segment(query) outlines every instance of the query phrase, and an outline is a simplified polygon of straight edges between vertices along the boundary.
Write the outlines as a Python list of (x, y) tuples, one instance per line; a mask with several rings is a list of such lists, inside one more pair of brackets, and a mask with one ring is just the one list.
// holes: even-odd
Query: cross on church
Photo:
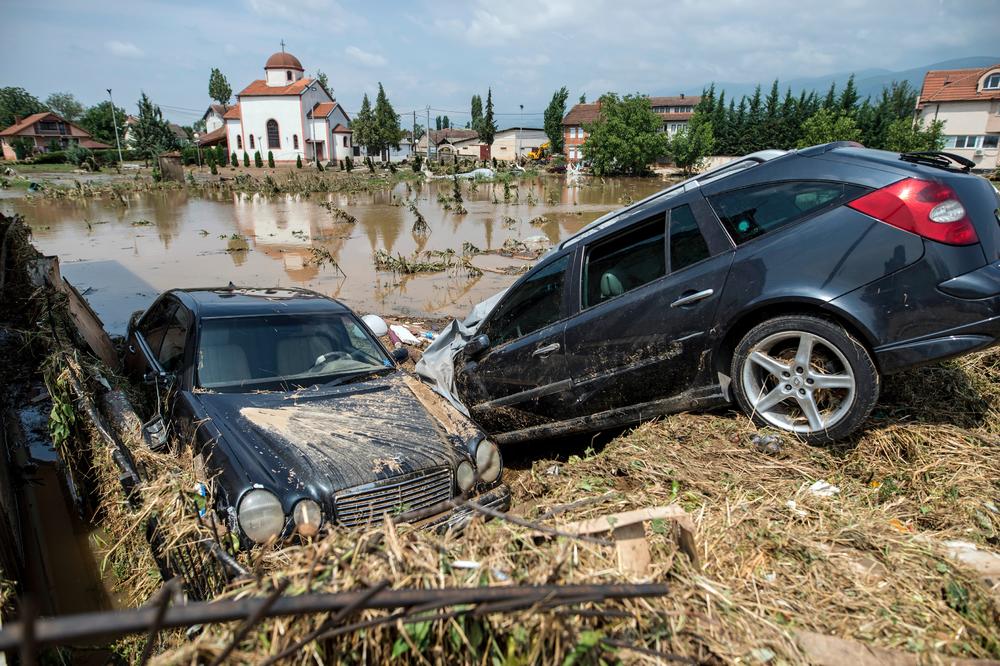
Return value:
[(283, 39), (280, 42), (281, 47), (281, 51), (284, 52), (285, 50), (285, 43)]

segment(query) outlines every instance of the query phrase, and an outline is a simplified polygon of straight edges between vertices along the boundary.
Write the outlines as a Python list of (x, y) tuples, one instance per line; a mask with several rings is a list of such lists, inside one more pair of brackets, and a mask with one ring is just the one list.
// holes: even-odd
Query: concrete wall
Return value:
[[(274, 69), (265, 69), (265, 80), (268, 85), (278, 87), (289, 85), (293, 82), (303, 78), (302, 72), (296, 70)], [(291, 74), (291, 78), (289, 81), (287, 72)]]
[[(250, 152), (260, 151), (262, 157), (266, 160), (268, 151), (272, 151), (275, 161), (294, 161), (297, 155), (302, 154), (303, 112), (299, 96), (268, 96), (264, 97), (250, 97), (241, 99), (241, 107), (243, 126), (244, 149)], [(276, 147), (269, 147), (267, 139), (266, 123), (273, 118), (278, 124), (280, 145)], [(298, 135), (300, 140), (300, 151), (293, 150), (293, 135)], [(254, 139), (253, 146), (249, 145), (251, 134)]]

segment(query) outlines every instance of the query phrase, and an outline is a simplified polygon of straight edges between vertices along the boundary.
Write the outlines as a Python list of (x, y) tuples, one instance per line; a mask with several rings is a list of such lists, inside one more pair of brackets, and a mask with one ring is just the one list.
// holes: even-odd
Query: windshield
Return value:
[(306, 386), (393, 367), (392, 363), (381, 347), (352, 315), (346, 314), (331, 315), (283, 315), (207, 318), (202, 321), (197, 355), (197, 384), (204, 388), (248, 388), (295, 387)]

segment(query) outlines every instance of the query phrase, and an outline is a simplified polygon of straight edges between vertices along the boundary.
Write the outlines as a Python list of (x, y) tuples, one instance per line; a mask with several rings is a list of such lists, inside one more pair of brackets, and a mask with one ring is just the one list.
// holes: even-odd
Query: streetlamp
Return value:
[(112, 89), (108, 87), (107, 91), (109, 95), (109, 99), (111, 104), (111, 113), (114, 127), (116, 142), (119, 158), (119, 165), (123, 164), (123, 160), (117, 124), (114, 104), (112, 94)]

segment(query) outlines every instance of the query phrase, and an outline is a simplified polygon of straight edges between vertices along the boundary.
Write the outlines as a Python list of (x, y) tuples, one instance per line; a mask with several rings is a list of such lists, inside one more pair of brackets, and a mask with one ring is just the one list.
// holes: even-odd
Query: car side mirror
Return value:
[(408, 350), (405, 348), (400, 348), (392, 350), (391, 356), (396, 363), (403, 363), (409, 360), (410, 356)]
[(489, 349), (491, 343), (487, 335), (481, 334), (474, 337), (468, 341), (463, 349), (464, 352), (469, 359), (474, 358), (480, 355), (488, 349)]

